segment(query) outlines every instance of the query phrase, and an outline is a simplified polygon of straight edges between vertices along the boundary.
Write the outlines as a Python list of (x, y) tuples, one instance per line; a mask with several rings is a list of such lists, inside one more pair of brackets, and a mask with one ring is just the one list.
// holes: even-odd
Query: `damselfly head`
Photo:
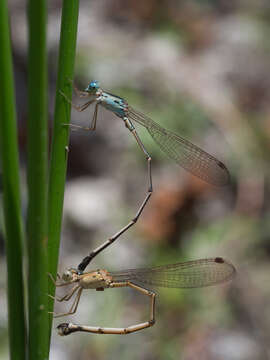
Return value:
[(77, 275), (77, 270), (72, 268), (65, 270), (62, 276), (62, 279), (66, 282), (70, 281), (74, 279), (74, 275)]
[(99, 82), (95, 80), (92, 80), (89, 84), (87, 88), (86, 87), (85, 91), (91, 94), (95, 94), (98, 90), (100, 86), (99, 87)]

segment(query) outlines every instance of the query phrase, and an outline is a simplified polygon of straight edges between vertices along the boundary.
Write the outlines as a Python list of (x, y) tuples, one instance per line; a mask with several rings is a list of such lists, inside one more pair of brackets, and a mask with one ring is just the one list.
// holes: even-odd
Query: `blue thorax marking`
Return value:
[(111, 111), (121, 118), (125, 117), (126, 115), (125, 110), (127, 107), (127, 102), (122, 98), (115, 95), (111, 94), (107, 92), (103, 92), (102, 94), (102, 98), (101, 102), (103, 106), (107, 109)]

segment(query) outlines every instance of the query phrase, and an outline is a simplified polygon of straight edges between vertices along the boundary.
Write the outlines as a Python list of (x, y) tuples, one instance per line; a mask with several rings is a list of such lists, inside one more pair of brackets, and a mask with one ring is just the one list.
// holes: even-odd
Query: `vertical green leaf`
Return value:
[[(70, 99), (72, 95), (72, 86), (70, 81), (73, 77), (75, 57), (79, 4), (79, 0), (63, 0), (61, 28), (61, 33), (59, 55), (56, 94), (54, 118), (53, 136), (52, 143), (49, 182), (48, 205), (48, 220), (49, 218), (48, 239), (49, 271), (54, 277), (57, 270), (59, 246), (61, 231), (64, 190), (66, 177), (67, 157), (68, 153), (67, 151), (69, 136), (69, 128), (63, 124), (70, 123), (70, 105), (59, 92), (62, 91)], [(50, 281), (49, 286), (49, 294), (54, 294), (54, 286)], [(50, 301), (49, 306), (51, 312), (53, 308), (53, 301)]]
[(46, 0), (28, 0), (28, 7), (29, 40), (28, 59), (28, 121), (27, 156), (28, 204), (27, 224), (28, 246), (28, 303), (29, 325), (29, 359), (35, 360), (40, 359), (46, 359), (48, 355), (49, 341), (49, 322), (48, 305), (47, 246), (47, 179), (48, 157), (47, 143), (48, 133), (47, 94), (47, 60), (46, 37), (47, 9)]
[(25, 360), (26, 349), (25, 339), (26, 341), (24, 306), (24, 298), (22, 252), (22, 223), (20, 203), (19, 176), (19, 168), (16, 119), (15, 99), (11, 49), (8, 17), (7, 0), (1, 0), (0, 5), (0, 71), (1, 75), (0, 88), (0, 156), (2, 167), (3, 191), (4, 214), (6, 233), (7, 272), (8, 280), (8, 310), (9, 330), (10, 360)]

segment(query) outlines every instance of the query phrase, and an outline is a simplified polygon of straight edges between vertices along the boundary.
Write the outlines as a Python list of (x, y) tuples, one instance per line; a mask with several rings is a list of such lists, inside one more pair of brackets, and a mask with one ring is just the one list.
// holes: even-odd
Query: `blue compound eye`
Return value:
[(85, 91), (92, 92), (96, 92), (94, 91), (98, 90), (99, 86), (99, 82), (95, 80), (94, 80), (90, 82), (88, 86), (85, 90)]

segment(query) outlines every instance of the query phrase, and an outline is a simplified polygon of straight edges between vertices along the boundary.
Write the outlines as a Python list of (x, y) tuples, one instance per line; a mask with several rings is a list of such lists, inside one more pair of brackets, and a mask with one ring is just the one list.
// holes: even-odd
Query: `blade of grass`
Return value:
[(0, 71), (1, 75), (0, 88), (0, 155), (2, 166), (3, 194), (6, 241), (7, 265), (8, 287), (8, 310), (9, 332), (10, 360), (24, 360), (26, 352), (26, 331), (24, 309), (24, 300), (22, 246), (22, 223), (20, 203), (19, 174), (19, 167), (16, 118), (14, 86), (11, 49), (8, 16), (7, 0), (1, 0), (0, 5)]
[[(69, 128), (63, 125), (70, 122), (70, 105), (60, 93), (60, 89), (70, 99), (72, 95), (72, 86), (69, 80), (73, 78), (74, 67), (76, 46), (77, 28), (79, 8), (79, 0), (63, 0), (61, 28), (60, 48), (59, 53), (55, 108), (53, 133), (49, 180), (48, 207), (48, 217), (49, 221), (48, 234), (48, 248), (49, 272), (55, 277), (57, 269), (58, 261), (59, 246), (61, 230), (64, 190), (66, 177), (67, 159), (67, 149), (69, 137)], [(54, 295), (55, 286), (49, 281), (49, 294)], [(53, 307), (53, 299), (49, 303), (49, 310), (52, 311)]]
[(28, 122), (27, 155), (28, 204), (27, 223), (28, 247), (28, 307), (29, 329), (29, 347), (28, 352), (30, 360), (47, 359), (49, 349), (49, 317), (48, 310), (47, 241), (47, 177), (48, 157), (47, 140), (48, 136), (47, 89), (47, 60), (46, 37), (47, 7), (47, 0), (28, 0), (28, 7), (29, 42), (28, 55)]

